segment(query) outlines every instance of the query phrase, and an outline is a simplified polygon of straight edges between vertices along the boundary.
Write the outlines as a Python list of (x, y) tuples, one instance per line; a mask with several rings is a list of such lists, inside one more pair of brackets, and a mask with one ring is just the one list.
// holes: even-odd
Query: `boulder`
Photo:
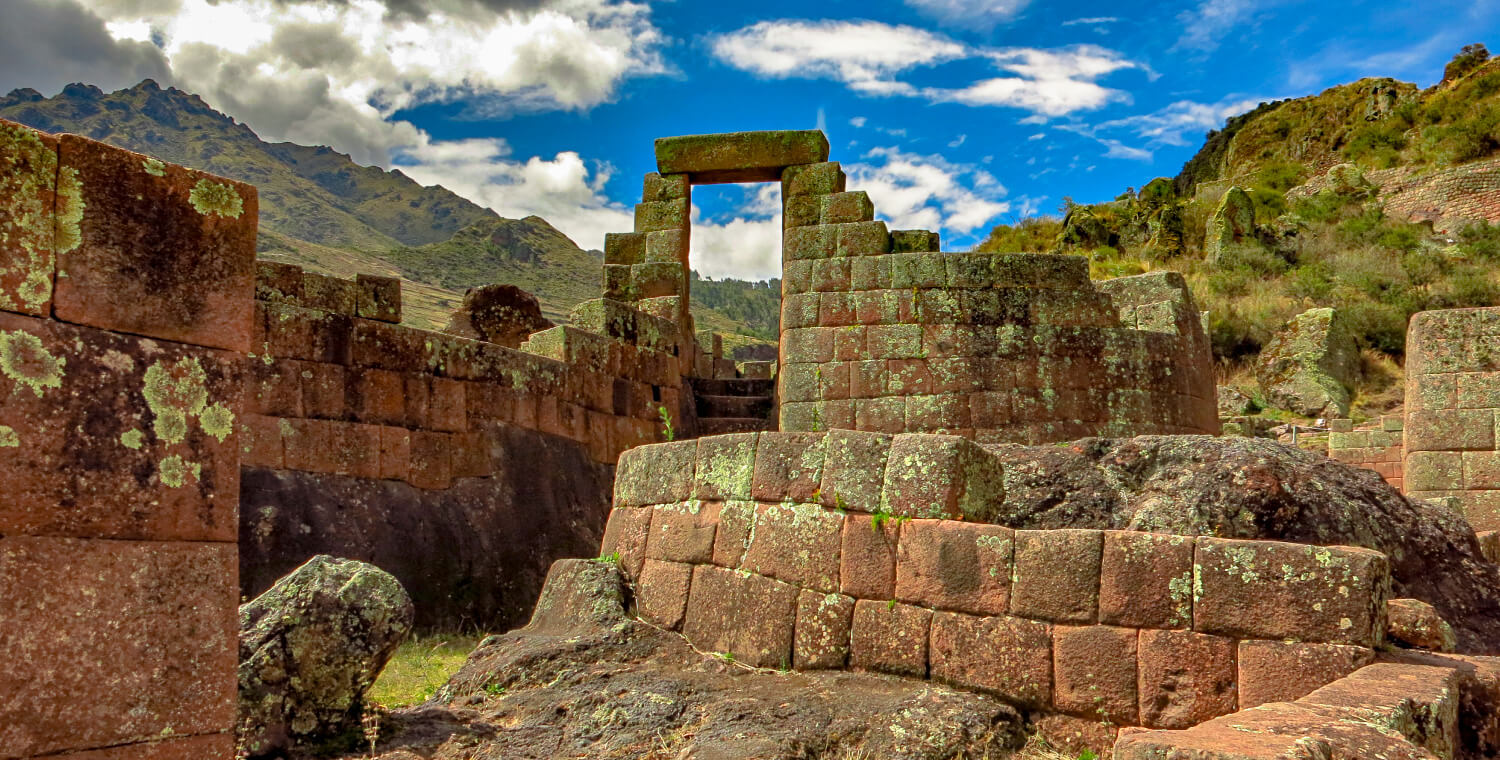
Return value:
[(240, 607), (237, 740), (251, 758), (270, 757), (297, 748), (328, 747), (359, 738), (364, 695), (412, 627), (413, 609), (410, 599), (395, 578), (376, 567), (361, 562), (318, 555), (276, 583), (270, 590)]
[(1331, 308), (1315, 308), (1298, 315), (1263, 348), (1256, 366), (1256, 378), (1266, 400), (1275, 407), (1310, 417), (1348, 417), (1350, 403), (1350, 389), (1359, 374), (1360, 357), (1354, 338), (1337, 311)]
[(531, 334), (554, 326), (552, 322), (543, 317), (538, 300), (530, 293), (510, 284), (493, 284), (469, 289), (459, 310), (454, 313), (443, 332), (472, 339), (495, 343), (516, 349)]
[(1249, 395), (1237, 388), (1222, 385), (1217, 387), (1217, 402), (1218, 412), (1221, 418), (1238, 417), (1253, 414), (1259, 410), (1258, 405)]
[(1275, 255), (1259, 238), (1255, 223), (1255, 207), (1248, 193), (1238, 187), (1231, 187), (1224, 195), (1207, 223), (1205, 234), (1205, 251), (1208, 262), (1212, 267), (1230, 267), (1242, 265), (1258, 266)]
[(1005, 465), (1005, 495), (992, 520), (1015, 529), (1100, 528), (1364, 547), (1383, 552), (1390, 558), (1396, 596), (1417, 599), (1432, 605), (1453, 627), (1460, 652), (1500, 653), (1500, 568), (1484, 557), (1475, 534), (1456, 511), (1408, 499), (1372, 471), (1351, 467), (1317, 453), (1304, 451), (1266, 439), (1195, 436), (1144, 436), (1130, 439), (1085, 439), (1066, 446), (990, 446)]
[(1392, 599), (1387, 601), (1387, 637), (1395, 642), (1412, 647), (1438, 652), (1452, 652), (1457, 644), (1451, 627), (1430, 604), (1414, 599)]

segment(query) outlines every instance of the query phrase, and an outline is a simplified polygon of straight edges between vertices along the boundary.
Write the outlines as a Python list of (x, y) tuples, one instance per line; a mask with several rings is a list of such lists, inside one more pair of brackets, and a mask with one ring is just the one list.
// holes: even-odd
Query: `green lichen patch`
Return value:
[(0, 253), (0, 308), (19, 309), (32, 313), (42, 313), (51, 296), (57, 234), (55, 227), (57, 181), (59, 177), (57, 150), (34, 131), (20, 126), (0, 125)]
[(166, 175), (165, 168), (165, 164), (156, 158), (148, 158), (143, 161), (143, 170), (148, 174), (159, 177), (163, 177)]
[(39, 337), (26, 332), (18, 331), (0, 331), (0, 373), (22, 386), (29, 387), (38, 398), (42, 397), (47, 388), (60, 388), (66, 362), (66, 358), (53, 356), (46, 348)]
[(137, 429), (131, 429), (121, 434), (120, 439), (121, 444), (130, 449), (137, 450), (141, 448), (143, 441), (143, 432)]
[(201, 214), (233, 218), (237, 218), (243, 213), (243, 201), (235, 189), (227, 184), (215, 182), (201, 178), (191, 191), (189, 199), (194, 208)]
[(201, 467), (198, 463), (188, 462), (178, 455), (173, 454), (166, 457), (159, 464), (158, 471), (161, 482), (168, 487), (175, 488), (187, 485), (190, 479), (195, 482), (199, 480), (201, 473)]
[(20, 438), (14, 429), (8, 426), (0, 425), (0, 448), (18, 448), (20, 445)]
[(221, 404), (216, 403), (206, 408), (199, 417), (200, 424), (205, 432), (222, 442), (233, 432), (234, 415), (232, 411)]
[(82, 184), (77, 170), (72, 167), (62, 167), (58, 170), (56, 182), (56, 209), (54, 249), (58, 255), (70, 252), (78, 247), (82, 241), (81, 224), (86, 206)]

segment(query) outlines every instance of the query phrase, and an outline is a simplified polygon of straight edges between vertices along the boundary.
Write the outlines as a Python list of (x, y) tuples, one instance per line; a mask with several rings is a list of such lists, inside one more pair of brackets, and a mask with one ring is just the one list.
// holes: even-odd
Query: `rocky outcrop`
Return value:
[(386, 760), (496, 758), (656, 757), (776, 760), (871, 757), (922, 760), (956, 757), (1004, 757), (1024, 741), (1022, 715), (993, 696), (952, 689), (926, 682), (864, 673), (798, 673), (756, 669), (690, 648), (681, 637), (627, 617), (628, 591), (613, 563), (564, 559), (555, 564), (529, 626), (482, 642), (461, 670), (425, 705), (393, 713), (381, 728), (380, 757)]
[(1266, 258), (1274, 255), (1260, 239), (1256, 229), (1254, 204), (1249, 194), (1239, 187), (1231, 187), (1224, 195), (1207, 223), (1205, 234), (1205, 252), (1208, 263), (1214, 267), (1230, 267), (1261, 264)]
[(1123, 440), (1087, 439), (1065, 446), (991, 446), (1005, 465), (1005, 496), (991, 519), (1016, 529), (1102, 528), (1366, 547), (1389, 555), (1396, 596), (1417, 599), (1432, 605), (1453, 627), (1460, 652), (1500, 653), (1500, 568), (1483, 557), (1473, 530), (1454, 511), (1406, 498), (1371, 471), (1351, 467), (1322, 456), (1263, 439), (1192, 436), (1146, 436)]
[(1452, 652), (1457, 644), (1451, 627), (1430, 604), (1414, 599), (1391, 599), (1386, 602), (1387, 618), (1387, 639), (1406, 646), (1438, 652)]
[(495, 343), (516, 349), (530, 334), (555, 326), (542, 315), (539, 302), (535, 296), (513, 285), (505, 284), (493, 284), (469, 289), (459, 310), (455, 312), (444, 332), (463, 337)]
[(240, 607), (239, 694), (236, 732), (239, 743), (251, 758), (268, 757), (299, 747), (326, 746), (359, 731), (364, 695), (411, 629), (413, 613), (411, 601), (395, 578), (370, 564), (319, 555), (276, 583), (269, 591)]
[(1256, 377), (1266, 401), (1278, 408), (1311, 417), (1347, 417), (1350, 405), (1350, 390), (1358, 376), (1360, 359), (1354, 339), (1338, 312), (1331, 308), (1315, 308), (1298, 315), (1263, 348), (1256, 367)]

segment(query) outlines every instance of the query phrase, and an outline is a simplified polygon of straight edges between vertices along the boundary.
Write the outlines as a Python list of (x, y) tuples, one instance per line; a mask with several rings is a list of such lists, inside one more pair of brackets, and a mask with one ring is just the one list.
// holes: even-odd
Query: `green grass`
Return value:
[(368, 698), (387, 708), (402, 707), (418, 704), (428, 699), (460, 669), (469, 654), (484, 636), (480, 634), (433, 634), (412, 639), (401, 645), (371, 689)]

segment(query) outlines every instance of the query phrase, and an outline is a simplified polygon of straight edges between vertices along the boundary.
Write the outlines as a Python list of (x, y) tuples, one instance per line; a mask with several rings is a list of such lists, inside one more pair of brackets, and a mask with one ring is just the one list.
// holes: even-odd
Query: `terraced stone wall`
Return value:
[(1095, 530), (1015, 530), (988, 522), (987, 508), (1003, 499), (1004, 468), (984, 447), (958, 436), (835, 431), (728, 435), (645, 446), (621, 456), (603, 554), (617, 556), (643, 617), (684, 634), (695, 646), (751, 666), (802, 670), (849, 668), (931, 679), (994, 693), (1041, 716), (1043, 730), (1069, 743), (1108, 747), (1121, 726), (1180, 729), (1255, 705), (1296, 699), (1369, 663), (1384, 635), (1389, 573), (1385, 555), (1365, 549)]
[(257, 208), (255, 188), (70, 135), (51, 136), (0, 120), (0, 653), (0, 758), (232, 757), (236, 691), (237, 617), (236, 550), (243, 356), (250, 346)]
[(1375, 471), (1389, 484), (1398, 490), (1404, 490), (1404, 418), (1400, 415), (1389, 415), (1357, 429), (1349, 419), (1331, 419), (1328, 437), (1328, 456), (1349, 465)]
[(1462, 512), (1476, 531), (1500, 530), (1500, 451), (1496, 450), (1500, 432), (1500, 308), (1425, 311), (1412, 317), (1407, 339), (1405, 447), (1406, 493), (1413, 498), (1444, 498)]

